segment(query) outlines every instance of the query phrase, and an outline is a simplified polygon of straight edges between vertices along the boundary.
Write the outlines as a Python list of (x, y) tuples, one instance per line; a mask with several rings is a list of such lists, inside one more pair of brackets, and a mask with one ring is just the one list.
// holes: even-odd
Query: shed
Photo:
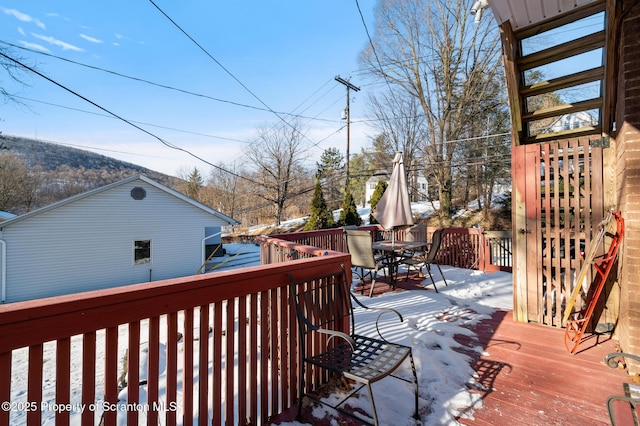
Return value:
[(2, 303), (21, 301), (191, 275), (197, 272), (204, 261), (207, 238), (225, 226), (239, 224), (235, 220), (174, 190), (160, 184), (143, 175), (139, 175), (80, 194), (31, 212), (0, 222), (0, 287)]

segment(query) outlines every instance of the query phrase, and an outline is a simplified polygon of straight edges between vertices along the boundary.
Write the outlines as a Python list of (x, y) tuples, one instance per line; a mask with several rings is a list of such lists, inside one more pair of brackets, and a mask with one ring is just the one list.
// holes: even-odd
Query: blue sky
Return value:
[[(243, 151), (256, 137), (258, 128), (270, 127), (280, 119), (274, 114), (263, 109), (303, 115), (302, 124), (308, 131), (307, 143), (314, 146), (305, 153), (309, 167), (313, 166), (324, 149), (331, 147), (346, 151), (346, 131), (340, 117), (345, 105), (345, 87), (333, 80), (337, 74), (363, 89), (352, 95), (351, 154), (367, 143), (371, 131), (357, 121), (364, 117), (367, 93), (373, 89), (357, 64), (357, 56), (369, 41), (355, 0), (256, 1), (234, 2), (188, 0), (182, 1), (154, 0), (155, 4), (210, 54), (211, 58), (177, 28), (149, 0), (100, 2), (71, 0), (53, 2), (41, 0), (17, 1), (0, 0), (0, 42), (22, 60), (52, 80), (152, 133), (213, 163), (244, 163)], [(206, 175), (212, 167), (166, 146), (155, 138), (119, 120), (107, 117), (105, 112), (41, 77), (31, 74), (26, 75), (27, 87), (15, 86), (0, 70), (0, 84), (23, 100), (26, 106), (0, 103), (0, 129), (4, 134), (31, 137), (81, 147), (170, 174), (195, 167)], [(360, 0), (360, 6), (369, 31), (373, 37), (373, 0)], [(194, 93), (189, 94), (118, 76), (98, 69), (105, 70)], [(81, 63), (97, 69), (67, 62), (59, 58)], [(7, 43), (30, 50), (11, 47)]]

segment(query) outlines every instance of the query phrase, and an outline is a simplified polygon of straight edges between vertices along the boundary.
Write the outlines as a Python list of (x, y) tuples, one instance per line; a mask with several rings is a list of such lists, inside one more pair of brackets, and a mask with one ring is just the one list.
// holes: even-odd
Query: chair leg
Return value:
[(407, 273), (405, 278), (405, 282), (408, 281), (408, 278), (412, 267), (417, 270), (419, 274), (423, 274), (422, 272), (423, 266), (421, 265), (418, 270), (417, 266), (412, 265), (409, 263), (407, 263)]
[(409, 356), (413, 375), (414, 379), (414, 395), (415, 403), (414, 416), (413, 414), (414, 419), (419, 420), (420, 420), (419, 414), (418, 401), (419, 397), (418, 382), (417, 376), (416, 369), (412, 352), (409, 352)]
[(432, 274), (430, 268), (430, 264), (427, 264), (427, 270), (429, 277), (431, 280), (435, 290), (438, 294), (438, 290), (434, 280), (432, 276)]
[(371, 286), (369, 294), (370, 299), (373, 296), (374, 288), (377, 276), (377, 273), (376, 276), (373, 276), (372, 274)]
[(370, 383), (367, 383), (368, 391), (369, 391), (369, 395), (373, 412), (374, 426), (378, 426), (379, 425), (376, 408), (372, 390), (371, 385)]
[(445, 277), (444, 276), (442, 272), (439, 264), (437, 262), (436, 265), (442, 277), (446, 287), (447, 285), (448, 287), (448, 284)]
[(305, 382), (304, 383), (305, 369), (305, 365), (304, 360), (302, 363), (299, 382), (299, 388), (298, 403), (296, 419), (301, 422), (302, 407), (303, 403), (304, 392), (304, 388)]

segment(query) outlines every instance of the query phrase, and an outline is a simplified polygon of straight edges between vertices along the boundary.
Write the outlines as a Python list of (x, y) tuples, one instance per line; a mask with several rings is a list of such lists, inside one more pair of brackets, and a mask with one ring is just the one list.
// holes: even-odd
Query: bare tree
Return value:
[(392, 160), (396, 152), (403, 152), (403, 159), (407, 173), (411, 201), (417, 201), (418, 197), (417, 190), (417, 178), (421, 170), (421, 159), (425, 140), (424, 133), (425, 129), (424, 118), (419, 104), (416, 98), (403, 91), (396, 93), (385, 92), (381, 94), (375, 94), (370, 97), (369, 107), (373, 125), (378, 134), (374, 143), (378, 145), (378, 149), (374, 147), (374, 152), (380, 149), (384, 149), (381, 156), (386, 162), (382, 168), (390, 171), (392, 167)]
[(461, 139), (468, 136), (469, 121), (482, 119), (484, 112), (476, 101), (484, 97), (488, 82), (502, 79), (498, 33), (489, 19), (476, 24), (468, 15), (469, 2), (464, 0), (383, 0), (377, 4), (375, 35), (370, 46), (361, 53), (361, 62), (389, 86), (401, 89), (417, 99), (424, 115), (426, 140), (425, 159), (438, 187), (441, 218), (448, 219), (452, 205), (453, 179), (452, 164)]
[(242, 208), (242, 196), (246, 181), (242, 177), (243, 172), (235, 163), (229, 165), (221, 163), (218, 167), (212, 169), (205, 189), (206, 199), (205, 203), (233, 218), (241, 206)]
[(16, 97), (7, 87), (7, 79), (1, 77), (8, 77), (8, 80), (22, 86), (26, 86), (26, 80), (27, 70), (16, 61), (22, 62), (23, 59), (15, 56), (13, 52), (5, 47), (0, 46), (0, 100), (4, 100), (6, 102), (22, 103)]
[(26, 165), (17, 155), (7, 152), (0, 152), (0, 210), (10, 212), (16, 214), (27, 212), (31, 209), (36, 191), (38, 182), (36, 177), (30, 173)]
[(279, 124), (273, 127), (260, 129), (258, 139), (249, 149), (247, 155), (256, 169), (254, 176), (256, 183), (254, 197), (268, 201), (273, 209), (273, 216), (277, 225), (281, 223), (286, 206), (291, 197), (299, 190), (297, 182), (305, 176), (301, 164), (304, 145), (303, 140), (303, 135), (298, 124)]

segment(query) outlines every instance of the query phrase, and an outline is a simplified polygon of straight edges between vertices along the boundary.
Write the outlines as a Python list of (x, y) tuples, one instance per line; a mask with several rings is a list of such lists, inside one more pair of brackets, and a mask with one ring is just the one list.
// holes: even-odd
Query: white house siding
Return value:
[[(6, 302), (11, 302), (150, 281), (194, 274), (200, 266), (202, 255), (202, 240), (205, 235), (205, 227), (229, 225), (224, 220), (141, 180), (135, 180), (42, 213), (5, 228), (0, 235), (6, 243)], [(151, 264), (133, 265), (133, 244), (135, 240), (152, 240)], [(148, 195), (142, 200), (134, 200), (129, 193), (135, 186), (143, 187)]]

